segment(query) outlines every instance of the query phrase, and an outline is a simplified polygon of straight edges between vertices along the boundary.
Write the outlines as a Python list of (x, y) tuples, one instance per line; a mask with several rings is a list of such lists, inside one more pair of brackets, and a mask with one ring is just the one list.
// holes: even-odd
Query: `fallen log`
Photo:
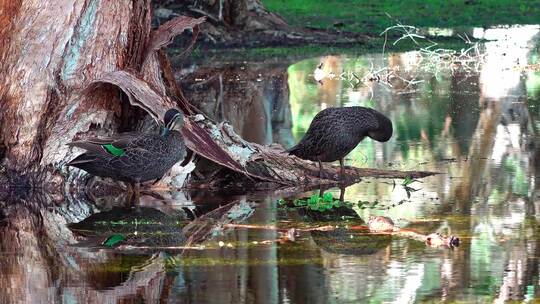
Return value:
[(358, 168), (349, 166), (345, 166), (345, 180), (341, 181), (339, 177), (340, 167), (323, 163), (324, 173), (323, 179), (319, 177), (319, 168), (317, 163), (289, 155), (280, 145), (273, 145), (267, 146), (245, 141), (239, 136), (228, 123), (215, 124), (200, 115), (193, 120), (204, 130), (209, 130), (213, 140), (237, 162), (242, 165), (245, 171), (237, 171), (255, 179), (243, 178), (237, 175), (228, 176), (224, 173), (210, 180), (205, 180), (201, 187), (216, 188), (222, 188), (226, 185), (237, 183), (236, 188), (247, 188), (251, 191), (279, 188), (283, 190), (288, 188), (293, 192), (298, 192), (300, 187), (307, 191), (322, 186), (336, 186), (340, 184), (350, 185), (357, 182), (366, 177), (385, 178), (421, 178), (436, 174), (436, 172), (422, 171), (410, 171), (388, 170), (372, 168)]

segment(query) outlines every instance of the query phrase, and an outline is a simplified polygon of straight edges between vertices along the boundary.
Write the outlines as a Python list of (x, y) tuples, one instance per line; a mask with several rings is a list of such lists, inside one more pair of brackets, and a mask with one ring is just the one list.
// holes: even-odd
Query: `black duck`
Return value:
[(289, 153), (303, 159), (314, 161), (318, 161), (320, 170), (319, 176), (322, 177), (322, 162), (333, 162), (339, 159), (341, 170), (341, 178), (344, 178), (344, 157), (354, 149), (366, 136), (381, 142), (386, 142), (391, 138), (393, 131), (392, 122), (385, 116), (374, 109), (357, 106), (353, 107), (328, 108), (321, 111), (314, 117), (305, 135), (297, 145), (289, 149)]
[(128, 187), (129, 201), (131, 202), (132, 190), (135, 190), (135, 200), (138, 200), (140, 183), (152, 180), (158, 180), (175, 164), (186, 156), (186, 150), (183, 138), (179, 131), (183, 124), (183, 113), (175, 109), (169, 109), (164, 116), (164, 127), (161, 134), (140, 133), (136, 132), (123, 133), (107, 138), (96, 138), (72, 142), (67, 145), (88, 150), (71, 161), (67, 165), (79, 168), (93, 175), (107, 177), (127, 183)]

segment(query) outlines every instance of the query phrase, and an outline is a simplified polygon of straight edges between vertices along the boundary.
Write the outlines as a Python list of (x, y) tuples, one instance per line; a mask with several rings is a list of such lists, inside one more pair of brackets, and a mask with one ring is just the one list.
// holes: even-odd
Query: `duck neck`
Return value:
[(164, 127), (161, 133), (161, 136), (166, 137), (168, 137), (169, 133), (170, 135), (170, 130), (166, 127)]
[(167, 129), (166, 133), (165, 130), (162, 133), (162, 135), (167, 142), (172, 143), (179, 142), (177, 141), (182, 140), (182, 136), (180, 132), (176, 130)]

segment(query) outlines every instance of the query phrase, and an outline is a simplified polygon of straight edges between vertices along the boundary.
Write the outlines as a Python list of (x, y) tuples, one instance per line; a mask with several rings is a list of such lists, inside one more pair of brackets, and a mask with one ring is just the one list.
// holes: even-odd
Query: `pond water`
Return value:
[[(491, 40), (453, 59), (446, 60), (447, 53), (409, 52), (355, 56), (329, 55), (292, 63), (244, 62), (184, 67), (179, 74), (190, 100), (197, 100), (201, 109), (217, 120), (228, 120), (245, 139), (265, 144), (278, 143), (289, 148), (302, 137), (315, 113), (326, 107), (359, 105), (373, 107), (391, 118), (395, 134), (387, 144), (364, 140), (346, 159), (347, 165), (386, 169), (435, 171), (441, 173), (409, 184), (401, 180), (368, 178), (343, 190), (345, 200), (354, 203), (353, 214), (324, 218), (300, 208), (284, 207), (294, 199), (275, 193), (216, 198), (203, 191), (162, 194), (164, 198), (143, 198), (143, 207), (129, 211), (111, 207), (112, 203), (104, 199), (90, 203), (74, 196), (61, 200), (42, 193), (18, 193), (17, 204), (4, 199), (0, 213), (0, 302), (63, 303), (169, 302), (174, 303), (336, 303), (448, 301), (478, 302), (540, 299), (540, 199), (538, 179), (540, 175), (540, 26), (523, 26), (474, 30), (469, 34), (476, 38)], [(461, 246), (432, 248), (417, 240), (396, 235), (374, 234), (353, 228), (363, 224), (373, 214), (391, 217), (400, 227), (426, 234), (437, 232), (460, 237)], [(203, 223), (193, 235), (206, 241), (192, 245), (179, 227), (197, 217)], [(130, 234), (126, 244), (112, 250), (99, 245), (111, 234)], [(342, 189), (329, 189), (337, 199)], [(294, 195), (308, 197), (312, 192)]]

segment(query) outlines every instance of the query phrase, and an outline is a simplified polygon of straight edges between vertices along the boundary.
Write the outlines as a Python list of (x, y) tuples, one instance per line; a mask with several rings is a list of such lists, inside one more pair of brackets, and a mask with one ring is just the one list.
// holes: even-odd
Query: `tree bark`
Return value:
[(115, 70), (132, 69), (140, 71), (144, 48), (149, 38), (150, 24), (149, 1), (94, 1), (88, 0), (44, 2), (28, 0), (10, 4), (10, 10), (3, 10), (1, 19), (8, 23), (7, 30), (0, 32), (3, 47), (0, 53), (0, 104), (2, 116), (2, 140), (6, 148), (5, 163), (9, 168), (18, 170), (28, 168), (35, 164), (47, 165), (66, 158), (67, 150), (64, 144), (90, 125), (114, 125), (113, 113), (120, 115), (120, 97), (117, 90), (109, 88), (95, 92), (90, 96), (79, 93), (91, 81)]

